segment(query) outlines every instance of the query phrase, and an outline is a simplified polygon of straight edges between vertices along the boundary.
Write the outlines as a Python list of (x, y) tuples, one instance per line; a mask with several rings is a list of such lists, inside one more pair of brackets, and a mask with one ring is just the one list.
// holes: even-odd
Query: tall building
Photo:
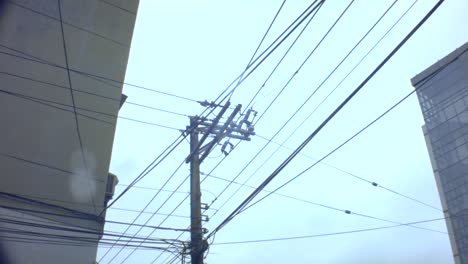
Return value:
[(434, 174), (445, 216), (454, 258), (456, 264), (468, 264), (468, 42), (421, 73), (415, 76), (411, 81), (416, 90), (425, 121), (423, 128), (427, 146), (430, 156)]
[(97, 243), (101, 237), (105, 213), (101, 214), (112, 194), (117, 178), (109, 173), (110, 162), (118, 112), (124, 100), (122, 90), (139, 0), (10, 0), (0, 2), (0, 202), (0, 263), (72, 263), (96, 263)]

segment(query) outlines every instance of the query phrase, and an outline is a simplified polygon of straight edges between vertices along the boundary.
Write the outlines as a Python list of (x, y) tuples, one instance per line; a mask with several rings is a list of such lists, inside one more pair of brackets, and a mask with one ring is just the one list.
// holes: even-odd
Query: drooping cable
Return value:
[[(348, 143), (367, 129), (389, 113), (399, 105), (407, 99), (419, 89), (426, 83), (432, 79), (436, 74), (444, 69), (448, 64), (440, 68), (436, 71), (417, 84), (415, 84), (416, 88), (412, 91), (406, 95), (395, 104), (367, 125), (334, 149), (320, 159), (288, 181), (277, 188), (271, 193), (273, 193), (277, 191), (296, 179), (312, 168), (316, 165), (324, 160), (342, 147)], [(249, 208), (263, 200), (270, 195), (266, 195), (248, 207), (247, 207), (241, 211), (244, 211)], [(454, 59), (455, 61), (458, 57)], [(443, 1), (445, 0), (440, 0)]]
[[(320, 131), (365, 85), (393, 56), (429, 18), (438, 8), (442, 4), (444, 0), (440, 0), (411, 31), (390, 53), (371, 73), (329, 116), (307, 137), (301, 145), (297, 147), (295, 151), (275, 169), (271, 175), (250, 195), (224, 220), (208, 235), (208, 238), (221, 229), (237, 215), (246, 208), (247, 205), (257, 196), (259, 192), (269, 184), (289, 163)], [(277, 190), (286, 185), (284, 184), (275, 190)], [(299, 176), (297, 176), (292, 179), (296, 179)], [(288, 183), (292, 181), (291, 179)]]
[[(26, 95), (5, 90), (0, 89), (0, 93), (6, 94), (26, 100), (37, 103), (41, 105), (47, 106), (54, 109), (75, 114), (75, 112), (66, 108), (62, 108), (58, 106), (60, 106), (73, 108), (73, 106), (59, 102)], [(179, 131), (179, 129), (172, 127), (155, 123), (127, 117), (94, 110), (86, 108), (78, 107), (74, 107), (74, 109), (106, 116), (139, 123), (168, 129), (175, 130)], [(77, 112), (76, 111), (76, 115), (92, 120), (102, 123), (110, 125), (115, 127), (115, 123), (84, 114)]]
[[(316, 45), (309, 54), (299, 67), (284, 86), (281, 90), (272, 101), (267, 108), (263, 113), (257, 120), (255, 123), (256, 125), (259, 121), (273, 104), (277, 100), (280, 95), (291, 82), (296, 75), (305, 64), (311, 57), (320, 45), (326, 38), (328, 35), (348, 10), (354, 2), (353, 0), (347, 6), (341, 13), (331, 26), (326, 33)], [(306, 103), (310, 100), (317, 90), (317, 88), (296, 111), (277, 131), (272, 137), (271, 140), (272, 140), (279, 134)], [(250, 165), (265, 149), (269, 146), (270, 142), (267, 142), (249, 161), (234, 178), (233, 181), (235, 181)], [(239, 187), (224, 204), (219, 207), (222, 208), (240, 189)], [(218, 197), (222, 195), (230, 186), (229, 183), (218, 195)], [(248, 180), (256, 173), (254, 173), (246, 180)]]
[[(388, 187), (386, 187), (374, 181), (372, 181), (345, 170), (333, 165), (324, 162), (320, 162), (320, 164), (327, 166), (357, 179), (370, 184), (375, 187), (379, 187), (385, 190), (393, 193), (397, 195), (420, 204), (438, 211), (439, 211), (440, 213), (441, 209), (437, 207), (407, 195), (401, 193)], [(292, 151), (295, 150), (282, 144), (272, 141), (272, 143), (282, 147), (283, 148)], [(300, 153), (300, 155), (314, 161), (318, 160), (304, 153)], [(240, 183), (234, 182), (232, 183), (235, 184), (245, 186), (251, 188), (252, 186)], [(268, 141), (268, 138), (262, 136), (257, 134), (258, 137)], [(229, 182), (231, 180), (225, 180)], [(222, 179), (224, 178), (219, 178)]]
[(392, 225), (370, 228), (354, 230), (337, 232), (309, 235), (286, 237), (275, 238), (263, 239), (251, 240), (239, 241), (221, 242), (211, 244), (213, 245), (222, 245), (243, 244), (257, 243), (272, 242), (279, 241), (292, 240), (312, 238), (331, 236), (341, 235), (355, 233), (359, 233), (387, 229), (405, 226), (414, 226), (414, 225), (444, 220), (446, 218), (435, 218), (433, 219), (423, 220), (404, 223)]
[[(61, 0), (57, 0), (59, 17), (60, 21), (61, 31), (61, 36), (64, 54), (64, 57), (70, 92), (73, 109), (77, 135), (78, 141), (80, 147), (81, 157), (85, 170), (87, 178), (89, 178), (90, 170), (89, 172), (88, 162), (86, 158), (83, 141), (84, 140), (81, 131), (78, 118), (77, 111), (72, 83), (69, 67), (68, 54), (66, 40), (63, 25), (62, 13)], [(89, 198), (93, 205), (94, 211), (97, 212), (96, 204), (93, 193), (91, 192), (91, 188), (88, 189), (89, 194)], [(90, 188), (91, 186), (88, 180), (86, 180)]]
[[(292, 119), (313, 96), (323, 85), (336, 71), (343, 63), (353, 52), (360, 44), (372, 31), (378, 24), (386, 15), (392, 8), (398, 0), (395, 0), (387, 9), (382, 15), (374, 24), (354, 46), (340, 62), (317, 87), (311, 94), (301, 105), (293, 114), (288, 120), (275, 134), (271, 139), (267, 139), (268, 143), (272, 141), (273, 139)], [(284, 144), (298, 131), (299, 127), (303, 125), (307, 119), (307, 117), (282, 143), (276, 150), (271, 153), (269, 157), (265, 159), (261, 165), (244, 181), (244, 185), (255, 175), (257, 175), (257, 173), (271, 158), (275, 154), (276, 154), (282, 144)], [(243, 186), (239, 186), (235, 192), (221, 205), (219, 209), (223, 207), (239, 192), (242, 187)], [(222, 192), (218, 196), (222, 195), (230, 185), (229, 183)], [(238, 175), (232, 180), (237, 179)], [(217, 213), (215, 213), (210, 217), (212, 217)]]
[[(323, 5), (325, 1), (320, 1), (314, 10), (315, 11), (314, 13), (306, 24), (297, 36), (293, 42), (283, 55), (282, 57), (275, 66), (261, 86), (254, 95), (250, 101), (247, 105), (244, 110), (244, 113), (250, 107), (252, 103), (261, 91), (266, 85), (272, 76), (276, 71), (285, 58), (287, 56), (298, 40), (318, 13), (320, 9)], [(295, 72), (290, 78), (290, 79), (294, 78)], [(276, 96), (279, 96), (284, 89), (284, 87), (279, 94)], [(320, 43), (316, 46), (320, 45)]]

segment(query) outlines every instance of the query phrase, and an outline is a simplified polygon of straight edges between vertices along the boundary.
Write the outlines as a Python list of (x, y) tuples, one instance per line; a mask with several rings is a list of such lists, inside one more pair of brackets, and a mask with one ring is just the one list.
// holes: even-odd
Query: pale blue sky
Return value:
[[(213, 100), (246, 66), (282, 1), (175, 1), (141, 0), (127, 69), (126, 82), (144, 86), (198, 100)], [(410, 79), (467, 41), (468, 2), (464, 0), (447, 0), (421, 29), (302, 152), (319, 159), (383, 112), (412, 90)], [(447, 235), (406, 227), (329, 237), (240, 245), (213, 245), (205, 263), (453, 263)], [(372, 127), (326, 160), (330, 164), (438, 207), (440, 203), (421, 128), (423, 121), (417, 99), (414, 95)], [(390, 5), (393, 1), (357, 0), (255, 128), (258, 135), (270, 138), (328, 74)], [(384, 222), (346, 214), (273, 195), (251, 209), (240, 215), (217, 234), (215, 242), (223, 242), (328, 233), (388, 225)], [(318, 165), (279, 192), (284, 194), (376, 217), (402, 222), (410, 222), (441, 217), (442, 213), (390, 193), (323, 165)], [(114, 146), (111, 170), (124, 185), (130, 183), (140, 171), (179, 135), (177, 131), (119, 120)], [(372, 70), (401, 40), (437, 1), (420, 0), (359, 67), (292, 137), (285, 145), (295, 148)], [(260, 93), (254, 107), (261, 114), (287, 79), (291, 76), (350, 1), (346, 0), (327, 0), (283, 63)], [(336, 85), (414, 1), (400, 0), (375, 29), (275, 139), (281, 143)], [(200, 114), (203, 108), (195, 103), (124, 86), (124, 92), (129, 100), (188, 115)], [(294, 39), (294, 33), (265, 63), (237, 89), (231, 100), (232, 105), (247, 104)], [(242, 142), (212, 175), (232, 179), (267, 141), (254, 136), (251, 142)], [(189, 145), (185, 142), (138, 185), (159, 188), (188, 154)], [(119, 114), (182, 129), (188, 124), (188, 118), (125, 105)], [(302, 12), (312, 1), (290, 0), (285, 5), (262, 47), (266, 48), (289, 23)], [(114, 206), (140, 210), (156, 192), (151, 190), (133, 189)], [(281, 148), (247, 183), (257, 187), (291, 152)], [(252, 190), (244, 187), (204, 226), (210, 230), (216, 227)], [(272, 190), (314, 162), (299, 155), (266, 189)], [(208, 203), (226, 186), (226, 182), (210, 178), (203, 183), (203, 202)], [(236, 180), (243, 183), (276, 148), (272, 143)], [(187, 218), (171, 217), (161, 224), (165, 216), (155, 216), (150, 224), (184, 228), (190, 224)], [(160, 252), (143, 250), (134, 253), (126, 263), (150, 263)], [(201, 166), (201, 172), (208, 173), (220, 159), (220, 152), (217, 148)], [(135, 214), (111, 209), (106, 217), (112, 220), (133, 221)], [(165, 189), (174, 190), (189, 173), (186, 164), (173, 178)], [(176, 193), (159, 212), (168, 214), (187, 194)], [(238, 187), (234, 184), (211, 206), (217, 210)], [(162, 191), (148, 211), (154, 212), (171, 193)], [(444, 221), (438, 221), (420, 226), (446, 231)], [(185, 202), (174, 214), (189, 216), (189, 203)], [(153, 236), (175, 238), (178, 232), (159, 232)], [(118, 263), (131, 251), (125, 250), (111, 263)], [(166, 263), (169, 255), (164, 253), (155, 263)], [(106, 225), (109, 230), (122, 230), (118, 226)], [(190, 188), (186, 182), (179, 190), (186, 191)], [(207, 214), (211, 215), (216, 211), (208, 209)], [(137, 222), (146, 222), (147, 215)], [(107, 257), (100, 263), (106, 263), (111, 258)], [(108, 256), (112, 256), (118, 251), (112, 250)], [(150, 233), (146, 229), (140, 235)], [(181, 238), (189, 239), (188, 233)]]

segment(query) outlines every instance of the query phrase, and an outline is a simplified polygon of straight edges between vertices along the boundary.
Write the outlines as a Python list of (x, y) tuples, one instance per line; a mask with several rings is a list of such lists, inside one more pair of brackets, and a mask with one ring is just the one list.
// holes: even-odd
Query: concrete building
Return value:
[(123, 102), (122, 89), (139, 0), (9, 0), (0, 2), (0, 211), (0, 258), (0, 263), (95, 263), (98, 242), (105, 221), (100, 214), (113, 193), (116, 177), (109, 173), (109, 168), (118, 111)]
[(448, 230), (454, 258), (456, 264), (468, 264), (468, 42), (461, 47), (413, 78), (411, 81), (417, 92), (425, 123), (423, 130), (426, 140), (438, 189), (440, 196)]

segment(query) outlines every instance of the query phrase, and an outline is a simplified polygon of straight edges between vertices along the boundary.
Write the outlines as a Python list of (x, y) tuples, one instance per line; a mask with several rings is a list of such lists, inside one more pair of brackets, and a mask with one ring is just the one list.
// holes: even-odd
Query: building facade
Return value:
[(95, 264), (97, 245), (103, 229), (105, 213), (101, 214), (111, 196), (116, 179), (109, 171), (113, 143), (118, 113), (123, 101), (122, 90), (139, 0), (10, 0), (0, 2), (0, 217), (0, 259), (0, 263), (84, 263)]
[(411, 81), (416, 90), (425, 122), (423, 130), (441, 200), (454, 258), (456, 264), (468, 264), (468, 258), (468, 42), (421, 73), (414, 77)]

